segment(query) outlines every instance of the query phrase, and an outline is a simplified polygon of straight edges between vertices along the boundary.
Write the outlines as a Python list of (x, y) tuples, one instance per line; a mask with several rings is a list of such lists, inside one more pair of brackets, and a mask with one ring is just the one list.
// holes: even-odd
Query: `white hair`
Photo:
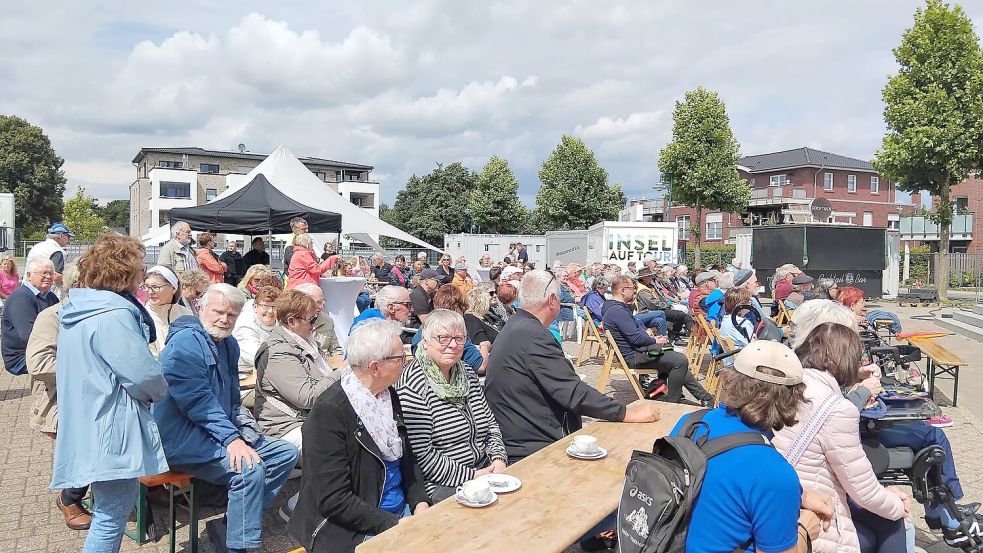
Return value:
[(430, 313), (421, 329), (423, 341), (431, 342), (435, 340), (441, 331), (458, 331), (463, 335), (467, 336), (466, 328), (463, 316), (457, 312), (446, 309), (436, 309)]
[(813, 299), (803, 303), (794, 310), (790, 323), (791, 333), (788, 344), (793, 349), (801, 344), (806, 337), (818, 326), (824, 323), (832, 323), (841, 324), (858, 332), (858, 327), (855, 316), (848, 308), (834, 301), (823, 299)]
[(312, 239), (310, 235), (306, 233), (296, 234), (293, 241), (293, 245), (303, 247), (301, 248), (306, 248), (310, 247), (312, 243)]
[(171, 226), (171, 237), (176, 238), (178, 232), (180, 232), (185, 229), (190, 230), (190, 226), (187, 222), (179, 221)]
[(398, 322), (381, 319), (371, 319), (356, 326), (351, 333), (345, 347), (347, 361), (353, 370), (357, 371), (366, 368), (373, 362), (378, 361), (391, 354), (391, 350), (386, 347), (387, 344), (391, 348), (394, 343), (399, 343), (402, 330), (401, 326)]
[(318, 285), (313, 283), (305, 283), (295, 287), (294, 289), (300, 292), (310, 296), (316, 291), (321, 291), (323, 295), (323, 292)]
[(728, 290), (734, 286), (734, 276), (735, 276), (733, 272), (726, 271), (719, 274), (717, 278), (718, 288), (724, 290)]
[(223, 298), (240, 311), (245, 303), (245, 296), (243, 292), (237, 288), (225, 283), (214, 283), (209, 286), (200, 298), (199, 304), (202, 310), (209, 305), (213, 298), (219, 297)]
[(522, 281), (522, 285), (519, 291), (519, 301), (522, 308), (527, 310), (540, 308), (546, 303), (550, 295), (554, 295), (559, 299), (560, 291), (560, 287), (558, 279), (547, 271), (540, 269), (530, 271), (523, 276)]
[(54, 265), (50, 258), (35, 256), (27, 259), (25, 266), (25, 273), (32, 273), (36, 270), (40, 270), (40, 266), (50, 267), (50, 268), (54, 269)]
[(406, 301), (401, 298), (408, 293), (407, 289), (403, 287), (394, 285), (388, 285), (381, 288), (377, 293), (375, 299), (375, 307), (381, 312), (385, 312), (386, 308), (392, 303), (400, 301)]

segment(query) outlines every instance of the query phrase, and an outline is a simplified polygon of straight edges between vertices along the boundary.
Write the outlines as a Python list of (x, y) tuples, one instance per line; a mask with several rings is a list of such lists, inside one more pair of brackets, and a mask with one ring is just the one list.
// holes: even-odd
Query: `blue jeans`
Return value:
[(891, 521), (860, 508), (849, 500), (849, 506), (860, 544), (861, 553), (895, 553), (908, 551), (907, 546), (907, 534), (904, 517), (896, 521)]
[(263, 437), (253, 448), (262, 460), (251, 469), (243, 466), (241, 474), (233, 470), (228, 456), (210, 463), (187, 465), (171, 465), (173, 470), (184, 472), (211, 483), (228, 486), (227, 529), (226, 546), (230, 549), (248, 549), (262, 547), (261, 534), (263, 513), (271, 504), (286, 482), (298, 459), (298, 449), (287, 441), (270, 439)]
[[(399, 516), (400, 519), (414, 515), (413, 514), (410, 505), (406, 503), (402, 512)], [(377, 535), (375, 534), (366, 534), (363, 541), (367, 541), (371, 539)]]
[(662, 336), (667, 336), (667, 323), (666, 314), (662, 311), (654, 310), (635, 314), (635, 317), (641, 324), (647, 328), (655, 328), (658, 334)]
[(83, 548), (83, 553), (118, 553), (128, 518), (134, 507), (139, 490), (139, 481), (135, 479), (130, 479), (95, 482), (91, 484), (93, 498), (92, 521)]
[(941, 468), (941, 475), (944, 483), (951, 488), (954, 499), (959, 499), (963, 497), (963, 491), (955, 469), (953, 454), (949, 440), (943, 430), (934, 427), (923, 421), (919, 421), (908, 424), (894, 424), (878, 430), (874, 433), (875, 438), (886, 447), (910, 447), (916, 454), (921, 450), (932, 445), (939, 445), (946, 454), (946, 459)]

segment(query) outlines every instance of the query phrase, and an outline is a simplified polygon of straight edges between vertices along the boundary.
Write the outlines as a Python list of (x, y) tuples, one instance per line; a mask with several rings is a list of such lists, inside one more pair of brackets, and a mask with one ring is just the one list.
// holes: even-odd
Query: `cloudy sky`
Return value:
[[(874, 155), (883, 134), (881, 87), (895, 68), (892, 52), (920, 2), (910, 0), (798, 2), (757, 0), (656, 2), (416, 0), (412, 2), (223, 2), (212, 0), (167, 2), (23, 2), (4, 0), (0, 28), (0, 113), (19, 115), (44, 128), (64, 160), (71, 194), (79, 184), (101, 200), (125, 198), (136, 171), (129, 162), (142, 146), (196, 146), (232, 150), (241, 142), (254, 152), (269, 152), (283, 142), (296, 154), (372, 164), (389, 203), (411, 174), (425, 174), (439, 162), (461, 161), (478, 171), (493, 153), (508, 158), (520, 181), (522, 200), (531, 205), (538, 187), (537, 169), (565, 132), (583, 138), (629, 197), (647, 195), (658, 181), (657, 155), (671, 135), (673, 103), (687, 90), (702, 85), (722, 94), (744, 155), (808, 146), (868, 159)], [(983, 22), (983, 2), (964, 3), (978, 30)]]

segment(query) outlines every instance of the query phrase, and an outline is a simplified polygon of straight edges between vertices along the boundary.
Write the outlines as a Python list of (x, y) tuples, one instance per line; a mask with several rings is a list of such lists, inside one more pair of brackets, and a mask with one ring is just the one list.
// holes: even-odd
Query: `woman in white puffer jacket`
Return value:
[[(848, 502), (848, 498), (857, 506), (889, 521), (898, 521), (907, 515), (910, 504), (905, 492), (897, 488), (886, 488), (879, 483), (860, 443), (858, 408), (843, 396), (842, 388), (859, 383), (858, 372), (861, 360), (862, 347), (855, 331), (845, 325), (826, 322), (817, 326), (807, 325), (811, 331), (803, 339), (799, 331), (805, 328), (796, 328), (796, 352), (803, 364), (806, 402), (801, 405), (797, 417), (799, 422), (776, 433), (772, 444), (793, 463), (804, 490), (813, 490), (833, 495), (836, 514), (833, 524), (813, 543), (816, 553), (860, 553), (860, 545)], [(814, 412), (824, 408), (829, 415), (816, 431), (811, 431), (809, 422)], [(900, 524), (901, 539), (903, 544), (904, 525)], [(805, 438), (796, 442), (801, 433)]]

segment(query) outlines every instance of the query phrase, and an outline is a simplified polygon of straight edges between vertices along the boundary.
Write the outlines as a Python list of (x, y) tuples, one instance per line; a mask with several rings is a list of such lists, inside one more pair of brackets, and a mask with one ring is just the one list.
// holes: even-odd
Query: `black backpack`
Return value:
[[(626, 477), (618, 514), (618, 544), (620, 553), (684, 553), (691, 512), (702, 485), (708, 459), (741, 446), (754, 445), (772, 447), (767, 437), (757, 432), (737, 433), (713, 439), (702, 436), (694, 442), (693, 437), (698, 427), (703, 426), (709, 433), (709, 426), (701, 420), (711, 410), (705, 409), (690, 414), (683, 423), (677, 436), (659, 438), (654, 444), (652, 453), (634, 451), (626, 470)], [(743, 551), (753, 543), (750, 538), (734, 551)]]

